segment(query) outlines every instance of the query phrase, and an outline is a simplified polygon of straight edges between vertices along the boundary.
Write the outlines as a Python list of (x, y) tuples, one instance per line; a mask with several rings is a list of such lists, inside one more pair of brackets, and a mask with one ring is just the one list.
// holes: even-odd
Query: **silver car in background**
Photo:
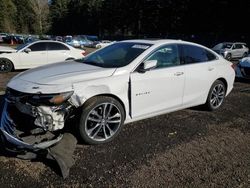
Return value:
[(247, 48), (246, 43), (238, 42), (233, 43), (231, 42), (223, 42), (225, 43), (220, 43), (213, 47), (212, 49), (216, 52), (224, 57), (225, 59), (230, 60), (234, 58), (243, 58), (247, 56), (249, 51), (248, 46)]

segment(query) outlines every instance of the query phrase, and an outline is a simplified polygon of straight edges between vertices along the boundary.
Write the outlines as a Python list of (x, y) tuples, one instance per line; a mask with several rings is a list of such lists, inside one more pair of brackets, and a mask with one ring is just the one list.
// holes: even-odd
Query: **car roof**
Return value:
[(243, 42), (223, 42), (224, 45), (225, 43), (228, 44), (245, 44), (243, 45), (247, 44)]
[(185, 44), (194, 45), (207, 48), (207, 47), (204, 46), (197, 43), (190, 42), (182, 40), (170, 39), (139, 39), (135, 40), (130, 40), (120, 41), (123, 42), (130, 42), (141, 43), (145, 43), (155, 45), (161, 45), (165, 44), (170, 43)]

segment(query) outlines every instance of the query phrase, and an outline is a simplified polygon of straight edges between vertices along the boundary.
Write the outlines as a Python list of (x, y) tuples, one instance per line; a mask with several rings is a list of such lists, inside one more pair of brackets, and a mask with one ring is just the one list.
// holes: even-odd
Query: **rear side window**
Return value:
[(215, 60), (216, 58), (216, 56), (212, 53), (205, 49), (200, 47), (191, 45), (188, 45), (184, 44), (186, 45), (181, 45), (181, 51), (182, 53), (181, 58), (182, 63), (187, 64), (200, 63)]
[(42, 42), (38, 43), (36, 43), (28, 47), (29, 48), (30, 48), (32, 52), (37, 51), (46, 51), (46, 43)]
[(51, 43), (48, 43), (48, 50), (53, 50), (51, 51), (56, 50), (69, 50), (69, 48), (62, 44), (53, 42), (49, 42)]
[(243, 48), (242, 44), (235, 44), (235, 49), (239, 49)]

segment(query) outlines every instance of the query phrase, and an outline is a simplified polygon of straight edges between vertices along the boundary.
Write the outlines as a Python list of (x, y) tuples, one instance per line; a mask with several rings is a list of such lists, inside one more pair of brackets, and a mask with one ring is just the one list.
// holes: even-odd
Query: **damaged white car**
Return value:
[(18, 149), (37, 151), (51, 147), (61, 140), (66, 128), (72, 129), (76, 126), (67, 122), (72, 118), (78, 118), (77, 130), (84, 141), (90, 144), (100, 144), (108, 142), (117, 136), (123, 124), (182, 109), (203, 104), (210, 110), (214, 110), (220, 107), (226, 97), (233, 88), (235, 74), (232, 64), (209, 49), (200, 45), (179, 40), (131, 40), (116, 43), (90, 54), (82, 59), (48, 65), (43, 66), (23, 72), (16, 76), (8, 83), (0, 121), (0, 133), (3, 141), (7, 147)]

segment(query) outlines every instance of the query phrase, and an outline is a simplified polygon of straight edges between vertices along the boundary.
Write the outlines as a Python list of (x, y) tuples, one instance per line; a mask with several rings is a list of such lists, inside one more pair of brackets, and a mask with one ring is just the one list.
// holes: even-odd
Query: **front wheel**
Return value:
[(207, 100), (205, 105), (208, 110), (212, 111), (218, 109), (222, 104), (224, 100), (226, 94), (226, 90), (225, 86), (223, 82), (219, 80), (216, 80), (211, 87), (208, 95)]
[(79, 128), (81, 138), (88, 144), (101, 144), (106, 143), (114, 139), (119, 133), (124, 122), (125, 116), (124, 108), (122, 106), (118, 101), (111, 97), (103, 96), (99, 96), (101, 97), (96, 97), (87, 102), (83, 107), (83, 109), (80, 121)]
[(5, 58), (0, 58), (0, 73), (4, 73), (11, 72), (13, 68), (13, 65), (11, 61)]
[(248, 53), (245, 52), (242, 57), (242, 58), (247, 57)]

